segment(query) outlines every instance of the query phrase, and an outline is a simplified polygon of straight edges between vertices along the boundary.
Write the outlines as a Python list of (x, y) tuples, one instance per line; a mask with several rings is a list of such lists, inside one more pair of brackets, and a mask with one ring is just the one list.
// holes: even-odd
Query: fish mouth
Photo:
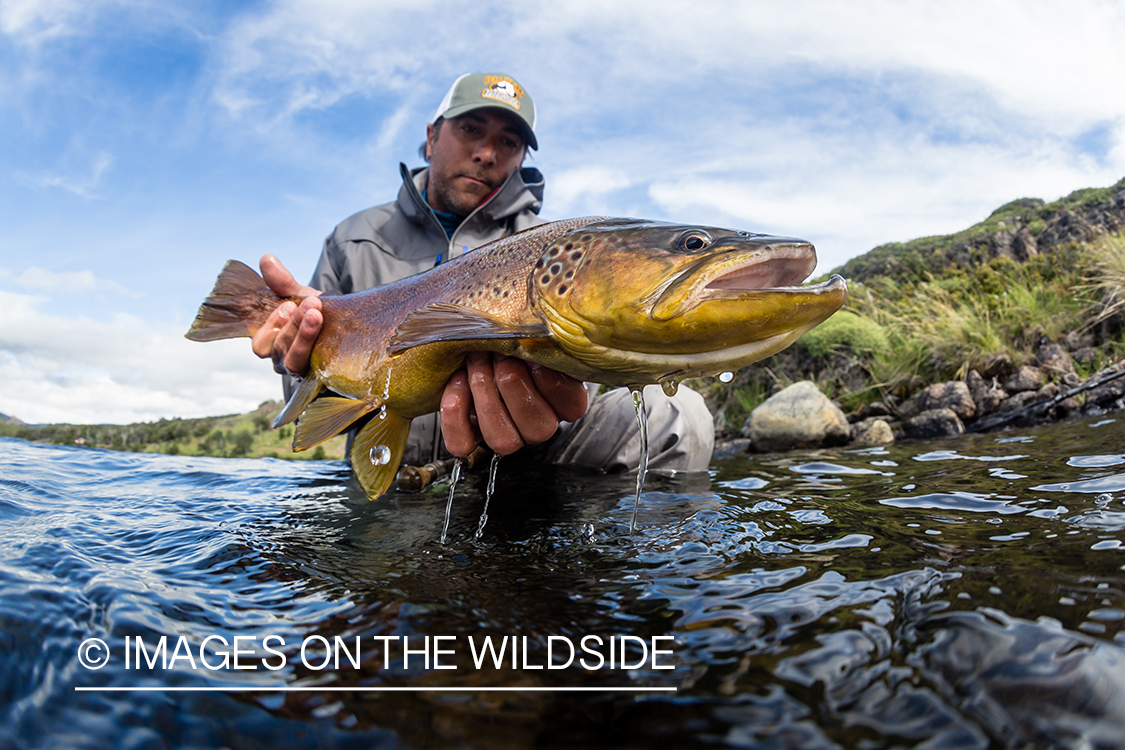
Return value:
[(795, 287), (801, 284), (814, 270), (817, 262), (815, 251), (810, 244), (781, 246), (765, 256), (753, 256), (730, 259), (721, 259), (710, 268), (700, 269), (705, 275), (695, 283), (702, 283), (704, 292), (712, 290), (765, 290)]
[(651, 315), (655, 320), (669, 320), (705, 301), (780, 294), (813, 294), (839, 290), (841, 284), (847, 287), (842, 277), (834, 276), (828, 281), (816, 285), (800, 286), (814, 271), (817, 261), (814, 247), (805, 241), (786, 238), (769, 237), (766, 243), (752, 249), (740, 248), (719, 253), (703, 260), (680, 272), (660, 291), (652, 308)]

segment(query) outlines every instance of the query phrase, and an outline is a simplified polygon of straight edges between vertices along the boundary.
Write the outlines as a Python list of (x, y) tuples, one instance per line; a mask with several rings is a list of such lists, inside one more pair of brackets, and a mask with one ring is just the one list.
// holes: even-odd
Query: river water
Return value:
[(0, 748), (555, 747), (980, 748), (984, 747), (1125, 747), (1125, 420), (1111, 417), (1047, 427), (855, 451), (841, 449), (726, 459), (701, 476), (649, 477), (632, 536), (634, 478), (502, 463), (484, 534), (475, 541), (487, 473), (468, 473), (457, 487), (447, 544), (439, 545), (447, 487), (368, 502), (341, 463), (177, 457), (0, 442)]

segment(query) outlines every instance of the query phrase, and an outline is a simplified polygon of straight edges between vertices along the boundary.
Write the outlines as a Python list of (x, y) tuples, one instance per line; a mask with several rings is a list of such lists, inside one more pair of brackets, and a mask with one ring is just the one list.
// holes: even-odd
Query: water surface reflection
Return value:
[[(471, 475), (458, 487), (447, 545), (438, 545), (445, 499), (443, 488), (368, 502), (340, 464), (206, 459), (53, 448), (0, 439), (0, 595), (2, 747), (198, 746), (436, 747), (611, 746), (936, 747), (1117, 746), (1125, 728), (1125, 463), (1119, 422), (1103, 421), (884, 448), (744, 456), (717, 462), (707, 476), (651, 478), (640, 509), (638, 534), (628, 535), (634, 480), (533, 466), (501, 471), (483, 539), (474, 541), (486, 477)], [(125, 643), (167, 641), (198, 648), (210, 635), (260, 644), (266, 633), (281, 638), (283, 660), (257, 650), (244, 658), (258, 669), (208, 671), (181, 659), (166, 669), (124, 668)], [(673, 634), (673, 669), (548, 668), (547, 643), (632, 635), (633, 643)], [(320, 669), (303, 664), (299, 646), (311, 636), (365, 645), (358, 663)], [(676, 692), (363, 692), (338, 688), (513, 687), (531, 688), (676, 687)], [(525, 660), (477, 668), (466, 642), (488, 636), (526, 641)], [(460, 639), (440, 671), (405, 653), (429, 636)], [(99, 671), (80, 665), (78, 644), (91, 637), (103, 638), (113, 659)], [(169, 687), (306, 687), (300, 692), (162, 693)], [(160, 687), (153, 692), (76, 692), (75, 687)]]

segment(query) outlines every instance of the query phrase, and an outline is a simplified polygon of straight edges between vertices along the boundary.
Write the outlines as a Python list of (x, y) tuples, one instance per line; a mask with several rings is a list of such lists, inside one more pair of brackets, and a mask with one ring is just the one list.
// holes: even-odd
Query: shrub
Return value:
[(887, 335), (878, 323), (847, 310), (841, 310), (819, 326), (805, 334), (800, 340), (800, 344), (814, 357), (823, 357), (846, 345), (855, 353), (874, 353), (886, 351), (889, 346)]

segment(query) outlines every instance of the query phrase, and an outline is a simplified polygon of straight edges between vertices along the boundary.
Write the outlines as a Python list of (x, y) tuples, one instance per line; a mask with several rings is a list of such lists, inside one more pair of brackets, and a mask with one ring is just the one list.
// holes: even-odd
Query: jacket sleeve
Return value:
[(325, 292), (347, 293), (341, 287), (341, 275), (339, 269), (339, 264), (342, 256), (342, 252), (337, 239), (337, 232), (333, 231), (326, 239), (309, 285), (317, 290)]

